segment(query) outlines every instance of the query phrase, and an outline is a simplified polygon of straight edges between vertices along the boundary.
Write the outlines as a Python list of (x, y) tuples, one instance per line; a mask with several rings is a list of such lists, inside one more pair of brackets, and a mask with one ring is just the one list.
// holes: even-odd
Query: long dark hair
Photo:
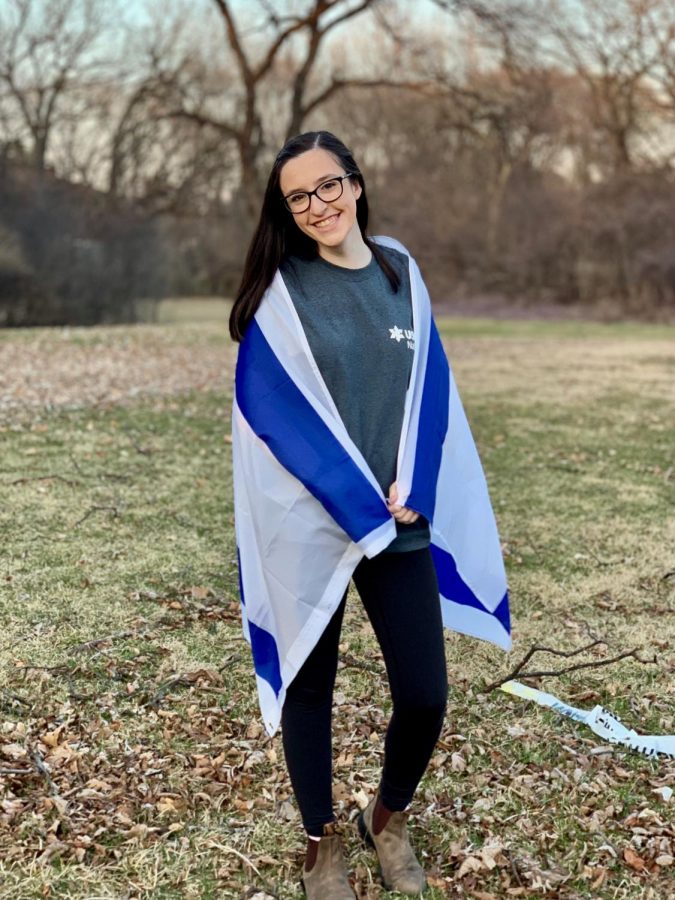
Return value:
[(319, 254), (316, 242), (302, 232), (295, 223), (292, 215), (283, 202), (280, 186), (280, 171), (287, 161), (311, 149), (322, 148), (329, 152), (344, 169), (360, 184), (362, 191), (356, 202), (356, 217), (363, 238), (395, 291), (399, 288), (401, 278), (380, 249), (366, 234), (369, 211), (364, 179), (349, 149), (332, 133), (325, 131), (303, 133), (289, 140), (277, 155), (266, 186), (259, 221), (248, 249), (241, 281), (229, 319), (230, 334), (233, 340), (241, 341), (247, 326), (254, 315), (283, 258), (290, 255), (312, 258)]

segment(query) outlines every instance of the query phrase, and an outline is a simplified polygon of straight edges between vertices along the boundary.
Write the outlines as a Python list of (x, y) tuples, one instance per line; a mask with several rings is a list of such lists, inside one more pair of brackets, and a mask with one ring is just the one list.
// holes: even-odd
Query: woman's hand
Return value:
[(398, 496), (397, 483), (395, 482), (389, 487), (388, 506), (390, 511), (396, 521), (405, 524), (413, 524), (419, 517), (419, 513), (404, 506), (397, 505)]

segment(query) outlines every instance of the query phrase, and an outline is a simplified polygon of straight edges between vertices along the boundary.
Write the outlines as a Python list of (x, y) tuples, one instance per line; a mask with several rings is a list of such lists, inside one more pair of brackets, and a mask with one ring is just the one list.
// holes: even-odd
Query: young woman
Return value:
[(285, 758), (308, 841), (301, 880), (309, 900), (353, 898), (331, 796), (331, 715), (340, 633), (349, 582), (352, 578), (382, 650), (394, 708), (385, 736), (383, 768), (378, 790), (358, 819), (360, 834), (377, 852), (386, 888), (417, 895), (427, 884), (406, 832), (406, 810), (425, 771), (442, 727), (448, 691), (442, 626), (487, 638), (506, 648), (509, 643), (508, 602), (499, 545), (483, 475), (432, 317), (428, 296), (415, 262), (397, 241), (367, 236), (368, 206), (363, 176), (350, 151), (333, 135), (324, 131), (303, 134), (287, 142), (274, 162), (230, 321), (232, 338), (241, 342), (236, 370), (233, 433), (235, 510), (244, 633), (252, 646), (261, 709), (270, 735), (281, 724)]

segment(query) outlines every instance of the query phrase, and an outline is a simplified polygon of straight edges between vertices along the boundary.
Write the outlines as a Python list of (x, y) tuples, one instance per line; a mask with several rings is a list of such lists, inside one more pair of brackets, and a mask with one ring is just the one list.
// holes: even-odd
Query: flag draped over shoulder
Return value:
[[(236, 537), (238, 550), (243, 633), (251, 645), (261, 711), (268, 734), (277, 731), (287, 688), (318, 640), (340, 602), (358, 561), (381, 552), (396, 536), (396, 528), (383, 493), (363, 457), (348, 434), (316, 364), (288, 291), (278, 271), (240, 345), (236, 369), (232, 427)], [(431, 550), (438, 578), (443, 623), (448, 629), (488, 640), (506, 650), (511, 646), (507, 586), (497, 530), (482, 468), (432, 314), (428, 294), (416, 262), (398, 242), (388, 238), (377, 238), (378, 243), (396, 248), (409, 257), (415, 347), (397, 459), (398, 502), (422, 514), (431, 525)]]

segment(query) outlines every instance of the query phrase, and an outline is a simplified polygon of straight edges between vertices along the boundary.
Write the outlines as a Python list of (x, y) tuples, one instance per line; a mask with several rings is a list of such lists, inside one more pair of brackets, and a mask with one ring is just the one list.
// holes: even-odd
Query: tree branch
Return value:
[(60, 797), (58, 789), (52, 778), (43, 758), (36, 747), (30, 747), (30, 755), (34, 765), (39, 774), (43, 776), (49, 787), (50, 793), (54, 796)]
[(70, 486), (75, 486), (81, 484), (81, 482), (67, 478), (58, 474), (52, 474), (48, 475), (23, 477), (6, 483), (11, 486), (27, 483), (33, 481), (48, 481), (59, 480)]
[(242, 77), (247, 85), (254, 80), (252, 72), (237, 30), (236, 25), (230, 9), (226, 0), (213, 0), (225, 21), (229, 43), (236, 57)]
[(229, 123), (211, 117), (200, 113), (183, 109), (174, 109), (157, 117), (157, 119), (182, 119), (193, 122), (202, 127), (211, 127), (215, 129), (228, 137), (238, 141), (241, 139), (241, 132)]
[(600, 644), (606, 645), (606, 641), (596, 639), (590, 643), (575, 650), (565, 651), (537, 645), (533, 645), (522, 659), (509, 674), (481, 689), (479, 693), (488, 693), (505, 683), (517, 677), (524, 678), (533, 678), (557, 676), (584, 669), (604, 667), (626, 658), (633, 658), (641, 664), (649, 664), (656, 663), (656, 659), (652, 660), (641, 659), (637, 654), (641, 647), (636, 647), (610, 658), (577, 664), (557, 670), (527, 671), (523, 669), (536, 652), (550, 653), (560, 657), (569, 658), (587, 651)]
[(120, 516), (120, 512), (118, 508), (114, 506), (93, 505), (89, 509), (83, 516), (74, 523), (72, 527), (76, 528), (97, 511), (109, 511), (113, 513), (113, 518), (117, 518)]
[(339, 90), (352, 87), (363, 88), (376, 88), (381, 87), (419, 92), (423, 91), (440, 94), (436, 85), (428, 81), (393, 81), (386, 79), (334, 79), (331, 84), (305, 105), (303, 109), (303, 118), (328, 99)]
[(381, 0), (362, 0), (364, 1), (352, 9), (347, 11), (335, 19), (331, 20), (320, 32), (321, 36), (325, 35), (330, 30), (339, 24), (361, 13), (370, 7), (378, 4)]

